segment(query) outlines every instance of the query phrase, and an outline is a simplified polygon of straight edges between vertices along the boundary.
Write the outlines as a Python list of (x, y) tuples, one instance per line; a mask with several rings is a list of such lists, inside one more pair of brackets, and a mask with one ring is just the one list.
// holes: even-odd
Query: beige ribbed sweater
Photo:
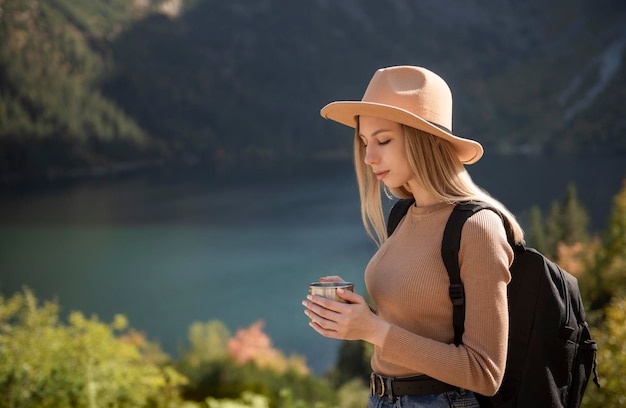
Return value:
[(365, 272), (365, 280), (368, 291), (376, 305), (379, 316), (391, 324), (382, 347), (376, 347), (371, 362), (373, 371), (386, 376), (405, 376), (425, 374), (444, 382), (487, 395), (493, 395), (501, 383), (506, 360), (508, 328), (507, 297), (507, 285), (510, 280), (509, 267), (513, 259), (513, 252), (507, 241), (502, 221), (493, 211), (483, 210), (470, 217), (463, 227), (459, 258), (466, 299), (465, 331), (462, 345), (457, 347), (453, 344), (452, 307), (448, 293), (449, 279), (440, 254), (444, 226), (454, 206), (446, 206), (429, 213), (413, 205), (393, 234), (380, 248), (370, 261)]

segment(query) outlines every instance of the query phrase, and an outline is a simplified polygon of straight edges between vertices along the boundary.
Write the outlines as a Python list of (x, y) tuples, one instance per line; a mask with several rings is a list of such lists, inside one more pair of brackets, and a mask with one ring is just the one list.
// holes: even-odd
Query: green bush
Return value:
[[(190, 345), (178, 362), (177, 369), (188, 378), (189, 382), (182, 391), (182, 396), (189, 401), (240, 400), (245, 392), (251, 392), (258, 396), (264, 396), (271, 407), (293, 408), (300, 407), (325, 407), (338, 406), (338, 393), (327, 380), (313, 376), (303, 369), (301, 362), (297, 357), (286, 357), (278, 350), (272, 348), (270, 340), (260, 329), (261, 325), (257, 322), (247, 329), (240, 329), (234, 338), (223, 323), (214, 320), (206, 323), (194, 323), (190, 326), (188, 335)], [(255, 345), (254, 353), (250, 354), (246, 347), (247, 340)], [(240, 358), (242, 353), (250, 358), (244, 361)], [(259, 349), (259, 344), (266, 344)]]
[(605, 311), (605, 321), (598, 328), (592, 328), (592, 334), (598, 344), (597, 360), (599, 365), (598, 369), (600, 380), (601, 388), (597, 388), (590, 381), (583, 403), (583, 407), (626, 407), (626, 324), (626, 297), (614, 299)]
[(172, 367), (163, 363), (164, 355), (135, 332), (128, 331), (120, 335), (128, 326), (125, 316), (117, 315), (110, 324), (101, 323), (96, 317), (87, 318), (79, 312), (72, 312), (69, 317), (69, 324), (62, 324), (58, 318), (58, 305), (54, 302), (47, 302), (40, 306), (30, 290), (26, 289), (9, 299), (0, 297), (0, 407), (59, 407), (63, 406), (80, 407), (113, 406), (117, 407), (164, 406), (178, 399), (178, 387), (185, 383), (185, 378)]
[[(367, 392), (362, 387), (350, 382), (339, 392), (326, 380), (303, 371), (302, 360), (296, 356), (287, 357), (269, 346), (273, 361), (255, 360), (240, 362), (229, 348), (238, 337), (232, 337), (224, 324), (218, 321), (191, 324), (189, 332), (190, 346), (175, 368), (157, 344), (148, 342), (144, 335), (133, 330), (123, 315), (117, 315), (111, 323), (102, 323), (96, 316), (88, 318), (78, 311), (70, 313), (67, 324), (60, 322), (57, 302), (40, 303), (28, 288), (8, 299), (0, 296), (0, 408), (41, 407), (162, 407), (203, 408), (211, 407), (306, 408), (352, 407)], [(252, 330), (245, 333), (258, 333)]]

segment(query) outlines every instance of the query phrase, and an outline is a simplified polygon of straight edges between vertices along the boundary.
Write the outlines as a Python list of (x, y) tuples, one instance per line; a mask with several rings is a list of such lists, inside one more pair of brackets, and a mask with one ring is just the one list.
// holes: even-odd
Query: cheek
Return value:
[(411, 167), (409, 165), (408, 161), (405, 160), (401, 168), (400, 172), (402, 176), (403, 182), (402, 180), (402, 184), (406, 184), (408, 181), (412, 179), (414, 175), (413, 174)]
[(404, 146), (400, 146), (403, 148), (398, 148), (394, 153), (394, 161), (398, 169), (403, 173), (411, 173), (411, 169)]
[(406, 154), (405, 150), (399, 150), (395, 151), (392, 159), (393, 165), (393, 171), (394, 175), (393, 180), (389, 179), (388, 181), (394, 185), (389, 187), (398, 187), (406, 184), (410, 180), (414, 177), (413, 172), (409, 164)]

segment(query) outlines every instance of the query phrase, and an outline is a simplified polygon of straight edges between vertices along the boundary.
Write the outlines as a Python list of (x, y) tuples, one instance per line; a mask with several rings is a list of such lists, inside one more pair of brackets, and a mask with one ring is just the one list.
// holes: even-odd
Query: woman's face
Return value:
[(405, 146), (405, 137), (402, 126), (398, 123), (384, 119), (375, 117), (361, 116), (359, 119), (359, 136), (365, 148), (365, 155), (364, 160), (365, 164), (371, 167), (378, 180), (382, 180), (388, 188), (396, 188), (407, 185), (414, 179), (414, 175), (411, 169), (407, 158)]

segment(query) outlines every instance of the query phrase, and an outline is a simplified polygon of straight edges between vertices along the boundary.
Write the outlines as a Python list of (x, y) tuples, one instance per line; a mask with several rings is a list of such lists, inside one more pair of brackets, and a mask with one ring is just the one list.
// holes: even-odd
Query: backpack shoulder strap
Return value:
[(393, 206), (388, 217), (387, 224), (387, 235), (388, 237), (392, 235), (401, 220), (405, 215), (410, 207), (416, 201), (412, 198), (407, 199), (401, 199), (396, 202)]
[(465, 308), (465, 296), (463, 287), (460, 276), (460, 269), (458, 259), (459, 254), (462, 228), (467, 219), (477, 212), (483, 209), (492, 209), (489, 205), (482, 202), (468, 201), (456, 205), (451, 214), (448, 220), (444, 231), (441, 249), (442, 258), (449, 276), (450, 283), (449, 290), (449, 294), (453, 307), (454, 344), (458, 347), (462, 342), (462, 337), (464, 330)]

